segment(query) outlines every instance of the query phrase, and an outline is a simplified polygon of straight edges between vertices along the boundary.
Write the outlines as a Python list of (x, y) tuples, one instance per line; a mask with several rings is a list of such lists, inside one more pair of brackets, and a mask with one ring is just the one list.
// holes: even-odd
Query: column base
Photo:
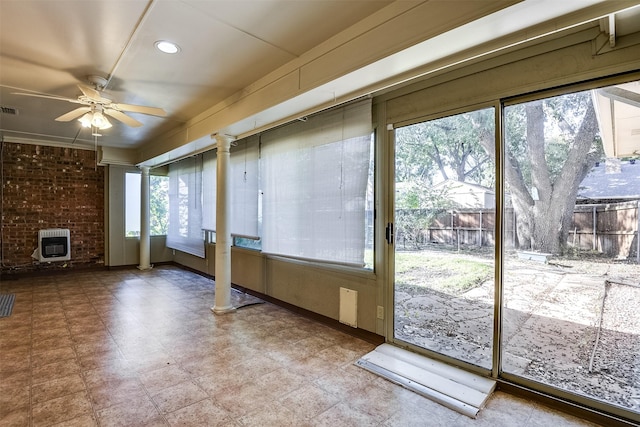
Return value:
[(144, 271), (151, 270), (153, 267), (153, 265), (143, 266), (144, 265), (139, 265), (137, 268), (142, 271)]
[(211, 310), (214, 314), (219, 315), (230, 313), (235, 311), (237, 309), (236, 308), (232, 306), (220, 307), (215, 306), (211, 308)]

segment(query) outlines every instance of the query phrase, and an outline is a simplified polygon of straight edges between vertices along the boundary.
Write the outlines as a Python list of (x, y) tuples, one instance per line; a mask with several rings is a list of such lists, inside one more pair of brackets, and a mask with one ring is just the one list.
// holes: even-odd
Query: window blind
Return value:
[[(230, 223), (231, 234), (238, 237), (258, 238), (258, 183), (259, 179), (258, 168), (259, 147), (257, 137), (242, 139), (230, 151), (230, 162), (229, 167), (231, 216)], [(217, 163), (216, 149), (204, 154), (203, 179), (203, 229), (216, 231), (216, 177)]]
[(364, 266), (365, 232), (365, 204), (372, 132), (370, 99), (312, 116), (306, 121), (300, 121), (263, 134), (261, 151), (262, 221), (262, 252), (357, 266)]
[(204, 241), (204, 236), (202, 228), (202, 155), (177, 161), (169, 166), (169, 228), (167, 236), (167, 247), (175, 249), (200, 257), (205, 258)]

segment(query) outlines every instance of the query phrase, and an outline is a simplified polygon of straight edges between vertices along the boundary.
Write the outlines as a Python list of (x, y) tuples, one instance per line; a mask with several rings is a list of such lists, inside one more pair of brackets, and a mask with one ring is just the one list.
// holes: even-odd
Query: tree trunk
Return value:
[(544, 144), (544, 114), (542, 110), (542, 103), (528, 104), (526, 109), (527, 115), (527, 140), (531, 162), (533, 186), (537, 189), (538, 198), (531, 208), (531, 247), (535, 250), (555, 254), (564, 252), (566, 245), (568, 234), (572, 221), (576, 198), (580, 183), (593, 165), (594, 157), (597, 152), (591, 149), (598, 129), (593, 104), (589, 101), (584, 117), (571, 145), (568, 155), (562, 167), (561, 172), (552, 183), (548, 166), (545, 159)]
[[(527, 154), (531, 169), (531, 188), (527, 187), (519, 161), (509, 149), (504, 151), (504, 176), (517, 218), (516, 228), (517, 244), (519, 248), (550, 253), (561, 253), (565, 248), (569, 230), (571, 226), (577, 193), (580, 184), (600, 154), (593, 146), (598, 130), (597, 122), (593, 105), (589, 97), (585, 95), (586, 112), (577, 132), (574, 137), (567, 157), (558, 176), (552, 181), (545, 150), (544, 115), (543, 101), (536, 101), (525, 105)], [(487, 133), (480, 139), (480, 143), (491, 157), (495, 159), (494, 139)]]

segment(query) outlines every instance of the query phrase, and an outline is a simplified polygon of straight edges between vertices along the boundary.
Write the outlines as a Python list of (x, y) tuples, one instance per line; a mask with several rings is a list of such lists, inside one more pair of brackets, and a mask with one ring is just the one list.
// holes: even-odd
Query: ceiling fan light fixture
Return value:
[(81, 123), (82, 127), (90, 128), (95, 128), (101, 130), (108, 129), (112, 127), (112, 125), (106, 117), (99, 110), (94, 112), (89, 112), (85, 114), (77, 120)]
[(93, 116), (91, 120), (91, 124), (95, 127), (101, 130), (111, 128), (112, 126), (111, 124), (105, 116), (99, 111), (93, 112)]
[(81, 123), (82, 127), (88, 128), (91, 127), (92, 113), (91, 114), (90, 112), (85, 114), (80, 118), (77, 120)]
[(178, 45), (172, 42), (164, 40), (160, 40), (155, 42), (155, 47), (163, 53), (172, 54), (179, 53), (180, 49)]

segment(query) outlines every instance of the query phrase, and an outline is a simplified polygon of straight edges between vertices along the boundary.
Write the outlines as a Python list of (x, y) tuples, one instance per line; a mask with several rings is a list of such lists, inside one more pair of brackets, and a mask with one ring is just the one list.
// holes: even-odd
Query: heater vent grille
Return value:
[(38, 237), (38, 241), (39, 245), (38, 250), (38, 260), (41, 262), (64, 261), (70, 260), (70, 255), (71, 251), (70, 244), (70, 231), (67, 229), (46, 229), (44, 230), (39, 230)]

